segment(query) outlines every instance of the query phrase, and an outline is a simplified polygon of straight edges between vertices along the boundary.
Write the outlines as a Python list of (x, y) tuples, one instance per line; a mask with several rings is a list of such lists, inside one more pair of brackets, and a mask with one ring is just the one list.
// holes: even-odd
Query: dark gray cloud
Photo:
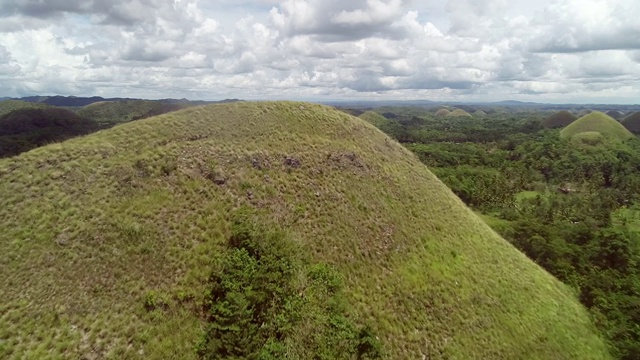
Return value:
[(155, 10), (170, 5), (170, 2), (161, 0), (56, 0), (49, 1), (33, 0), (4, 0), (0, 5), (0, 15), (8, 16), (13, 15), (19, 15), (44, 19), (56, 18), (66, 14), (88, 14), (98, 16), (101, 23), (107, 24), (126, 25), (132, 25), (150, 19), (154, 19)]

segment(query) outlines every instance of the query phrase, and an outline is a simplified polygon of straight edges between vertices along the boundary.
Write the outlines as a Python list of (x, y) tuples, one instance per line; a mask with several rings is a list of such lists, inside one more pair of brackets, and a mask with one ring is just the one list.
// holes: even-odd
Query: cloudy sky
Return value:
[(47, 94), (157, 98), (221, 99), (225, 98), (329, 100), (334, 99), (414, 99), (480, 101), (518, 100), (556, 102), (640, 103), (640, 0), (229, 0), (0, 0), (0, 96)]

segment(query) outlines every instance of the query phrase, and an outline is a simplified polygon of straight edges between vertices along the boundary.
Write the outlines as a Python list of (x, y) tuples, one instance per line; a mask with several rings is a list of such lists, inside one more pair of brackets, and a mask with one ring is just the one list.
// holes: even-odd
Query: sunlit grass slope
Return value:
[(45, 104), (28, 102), (17, 100), (6, 100), (4, 101), (0, 101), (0, 116), (2, 116), (16, 110), (25, 109), (41, 109), (49, 106)]
[(168, 112), (175, 111), (187, 107), (187, 104), (167, 103), (161, 101), (143, 100), (121, 100), (119, 101), (106, 101), (93, 103), (82, 108), (77, 113), (81, 116), (99, 123), (103, 122), (120, 123), (161, 114)]
[(373, 111), (367, 111), (358, 116), (358, 117), (368, 122), (378, 128), (387, 124), (391, 122), (392, 121), (388, 119), (382, 115)]
[(595, 111), (576, 120), (566, 127), (560, 132), (561, 137), (568, 138), (580, 133), (587, 132), (597, 132), (608, 138), (621, 141), (633, 137), (633, 135), (624, 126), (614, 119), (603, 113), (598, 111)]
[(565, 110), (562, 110), (550, 116), (542, 121), (542, 126), (546, 128), (561, 128), (567, 126), (573, 122), (578, 118), (570, 112)]
[[(142, 358), (147, 359), (196, 358), (195, 348), (203, 333), (202, 301), (215, 259), (230, 234), (230, 213), (241, 207), (253, 209), (262, 223), (284, 229), (314, 261), (328, 263), (344, 276), (347, 303), (357, 324), (369, 324), (382, 343), (387, 359), (607, 359), (606, 347), (572, 292), (497, 235), (444, 186), (413, 154), (364, 121), (325, 106), (286, 102), (220, 104), (189, 109), (122, 125), (59, 144), (39, 148), (10, 159), (0, 160), (0, 350), (0, 358)], [(153, 311), (144, 308), (151, 302), (156, 305)]]

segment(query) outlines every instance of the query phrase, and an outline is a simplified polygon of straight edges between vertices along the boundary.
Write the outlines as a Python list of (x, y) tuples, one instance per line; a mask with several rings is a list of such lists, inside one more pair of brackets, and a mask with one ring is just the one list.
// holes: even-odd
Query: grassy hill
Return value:
[(23, 109), (43, 109), (49, 106), (45, 104), (35, 103), (17, 100), (5, 100), (0, 102), (0, 116), (3, 116), (13, 111)]
[(624, 126), (614, 119), (599, 111), (595, 111), (578, 119), (563, 129), (560, 133), (561, 137), (568, 138), (580, 133), (587, 132), (597, 132), (608, 138), (622, 141), (623, 140), (634, 137)]
[(621, 111), (615, 110), (610, 110), (605, 113), (605, 114), (617, 120), (619, 120), (624, 117), (624, 115)]
[(0, 116), (0, 157), (13, 156), (40, 146), (54, 142), (62, 141), (75, 136), (87, 134), (99, 129), (96, 124), (80, 117), (72, 111), (51, 107), (39, 109), (37, 108), (25, 107)]
[(367, 111), (358, 116), (358, 117), (368, 122), (378, 128), (382, 126), (386, 126), (391, 121), (382, 115), (373, 111)]
[(542, 121), (542, 126), (546, 128), (561, 128), (567, 126), (573, 122), (578, 118), (570, 112), (565, 110), (562, 110), (550, 116)]
[(473, 116), (480, 117), (488, 116), (487, 115), (487, 113), (482, 110), (476, 110), (473, 114)]
[(92, 120), (101, 124), (112, 123), (121, 123), (144, 118), (154, 116), (173, 111), (176, 111), (193, 105), (186, 103), (167, 103), (162, 101), (142, 100), (122, 100), (120, 101), (106, 101), (93, 103), (82, 108), (77, 113), (84, 118)]
[(621, 122), (626, 129), (633, 133), (640, 133), (640, 112), (636, 112), (631, 114), (624, 118)]
[(460, 109), (456, 109), (454, 110), (444, 116), (451, 117), (459, 117), (463, 116), (467, 117), (471, 117), (471, 115), (467, 112), (464, 110)]
[(444, 109), (440, 109), (434, 114), (437, 116), (446, 116), (450, 114), (451, 112), (450, 110), (446, 109), (442, 108)]
[[(250, 348), (274, 326), (279, 337), (266, 339), (261, 350), (278, 358), (353, 358), (364, 353), (392, 359), (471, 359), (607, 359), (607, 349), (573, 292), (504, 241), (458, 199), (413, 154), (364, 121), (325, 106), (286, 102), (238, 103), (192, 108), (122, 125), (0, 161), (0, 294), (0, 358), (196, 358), (215, 348), (221, 357)], [(226, 353), (220, 350), (229, 342), (238, 346)]]

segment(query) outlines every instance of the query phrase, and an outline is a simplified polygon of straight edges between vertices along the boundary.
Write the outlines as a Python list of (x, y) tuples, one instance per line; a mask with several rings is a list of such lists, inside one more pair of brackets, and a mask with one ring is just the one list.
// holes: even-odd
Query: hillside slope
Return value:
[(106, 101), (93, 103), (86, 106), (77, 111), (78, 115), (101, 124), (108, 123), (121, 123), (158, 115), (165, 113), (182, 109), (193, 105), (186, 103), (172, 103), (155, 100), (123, 100), (119, 101)]
[[(342, 274), (348, 318), (360, 325), (368, 324), (383, 346), (384, 358), (431, 359), (607, 359), (606, 347), (571, 291), (498, 236), (443, 185), (414, 155), (366, 122), (325, 106), (285, 102), (219, 104), (189, 109), (121, 125), (80, 138), (32, 150), (15, 158), (0, 160), (0, 294), (0, 358), (196, 358), (208, 317), (202, 311), (211, 279), (219, 275), (219, 254), (225, 251), (238, 209), (252, 209), (254, 221), (283, 231), (315, 263), (325, 263)], [(307, 358), (299, 352), (317, 332), (311, 325), (319, 321), (310, 311), (291, 330), (288, 358)], [(343, 331), (344, 320), (330, 320), (336, 331)], [(304, 289), (294, 295), (301, 301), (309, 295)]]
[(545, 119), (541, 122), (542, 126), (546, 128), (559, 128), (566, 127), (578, 118), (570, 112), (565, 110), (562, 110), (552, 115)]
[(3, 116), (11, 112), (16, 110), (27, 109), (41, 109), (49, 106), (45, 104), (35, 103), (17, 100), (5, 100), (0, 102), (0, 116)]
[(629, 130), (631, 132), (636, 134), (640, 133), (640, 112), (636, 112), (631, 114), (624, 118), (621, 122), (625, 128)]
[(603, 113), (598, 111), (594, 111), (576, 120), (564, 128), (560, 133), (561, 137), (568, 138), (583, 132), (597, 132), (608, 138), (621, 141), (634, 137), (624, 126), (614, 119)]

